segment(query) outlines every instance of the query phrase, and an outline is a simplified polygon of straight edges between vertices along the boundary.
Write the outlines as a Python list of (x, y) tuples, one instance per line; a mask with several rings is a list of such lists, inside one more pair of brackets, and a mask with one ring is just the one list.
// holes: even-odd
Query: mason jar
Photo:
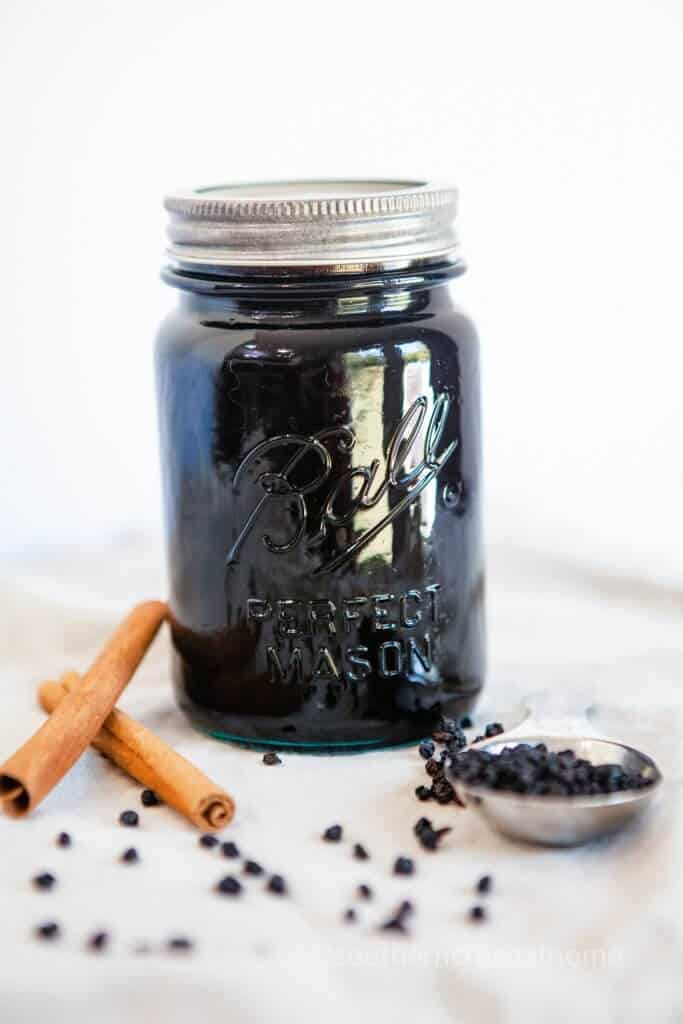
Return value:
[(219, 186), (167, 196), (169, 248), (163, 278), (176, 291), (176, 306), (161, 327), (156, 352), (161, 457), (168, 559), (175, 687), (179, 705), (198, 728), (218, 738), (280, 748), (361, 749), (412, 741), (427, 734), (440, 715), (458, 718), (471, 708), (483, 684), (485, 661), (479, 358), (475, 328), (457, 301), (458, 282), (464, 270), (454, 226), (457, 192), (447, 185), (408, 181), (348, 181), (338, 180)]

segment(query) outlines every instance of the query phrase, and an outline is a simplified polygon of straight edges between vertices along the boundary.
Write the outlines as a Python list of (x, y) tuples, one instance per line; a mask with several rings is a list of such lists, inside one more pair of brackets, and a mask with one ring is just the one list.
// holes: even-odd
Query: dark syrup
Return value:
[(167, 273), (167, 280), (181, 288), (179, 309), (162, 328), (157, 351), (161, 444), (170, 573), (175, 685), (179, 703), (196, 725), (218, 737), (282, 746), (356, 748), (400, 743), (423, 736), (440, 714), (460, 716), (472, 706), (484, 679), (484, 648), (478, 345), (471, 322), (455, 305), (440, 275), (326, 285), (222, 281)]

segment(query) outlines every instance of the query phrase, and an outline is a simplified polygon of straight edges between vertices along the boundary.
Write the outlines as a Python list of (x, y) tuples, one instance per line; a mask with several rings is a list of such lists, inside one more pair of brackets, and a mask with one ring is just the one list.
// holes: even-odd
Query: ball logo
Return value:
[[(427, 397), (418, 397), (403, 416), (390, 438), (383, 467), (379, 459), (373, 459), (369, 465), (352, 466), (330, 484), (333, 467), (331, 448), (350, 457), (357, 442), (352, 428), (345, 426), (326, 429), (314, 435), (284, 434), (264, 440), (249, 451), (236, 468), (232, 485), (238, 494), (249, 472), (267, 454), (272, 465), (281, 455), (282, 467), (259, 472), (251, 482), (262, 491), (226, 559), (227, 567), (237, 564), (242, 547), (267, 506), (283, 502), (293, 513), (293, 525), (288, 535), (275, 539), (266, 532), (261, 541), (272, 554), (284, 554), (303, 544), (312, 551), (321, 544), (331, 530), (348, 524), (355, 516), (376, 506), (388, 494), (400, 496), (384, 516), (358, 535), (348, 547), (314, 570), (314, 576), (330, 573), (348, 562), (411, 504), (439, 474), (456, 449), (457, 440), (438, 451), (452, 399), (442, 394), (435, 401), (425, 430), (421, 458), (409, 471), (404, 468), (421, 434), (428, 408)], [(327, 487), (327, 493), (317, 522), (312, 522), (307, 500), (310, 495)]]

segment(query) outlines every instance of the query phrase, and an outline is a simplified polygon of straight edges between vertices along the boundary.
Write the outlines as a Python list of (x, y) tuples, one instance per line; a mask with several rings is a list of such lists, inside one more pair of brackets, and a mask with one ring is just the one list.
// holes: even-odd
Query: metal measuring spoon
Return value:
[[(642, 815), (660, 789), (662, 776), (655, 762), (643, 752), (621, 743), (594, 735), (579, 735), (577, 726), (587, 733), (593, 732), (584, 714), (546, 714), (545, 721), (539, 721), (538, 712), (544, 701), (537, 702), (529, 720), (517, 727), (490, 740), (477, 743), (476, 749), (498, 753), (507, 745), (546, 743), (549, 751), (558, 752), (571, 748), (577, 756), (595, 764), (616, 763), (629, 772), (640, 772), (652, 782), (644, 788), (586, 796), (535, 796), (471, 785), (451, 776), (450, 780), (459, 799), (474, 810), (492, 827), (504, 835), (523, 841), (558, 847), (575, 846), (614, 833)], [(560, 735), (558, 725), (565, 726)]]

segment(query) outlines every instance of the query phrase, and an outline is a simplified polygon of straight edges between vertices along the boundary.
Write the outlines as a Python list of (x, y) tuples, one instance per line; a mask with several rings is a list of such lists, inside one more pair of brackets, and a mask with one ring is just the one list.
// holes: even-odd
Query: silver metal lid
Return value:
[(305, 270), (323, 273), (350, 273), (397, 269), (435, 263), (458, 263), (458, 245), (454, 225), (457, 208), (457, 190), (449, 185), (415, 181), (369, 180), (315, 180), (217, 186), (175, 193), (166, 197), (163, 205), (168, 212), (169, 257), (172, 264), (189, 268), (201, 266), (230, 267), (267, 271)]

